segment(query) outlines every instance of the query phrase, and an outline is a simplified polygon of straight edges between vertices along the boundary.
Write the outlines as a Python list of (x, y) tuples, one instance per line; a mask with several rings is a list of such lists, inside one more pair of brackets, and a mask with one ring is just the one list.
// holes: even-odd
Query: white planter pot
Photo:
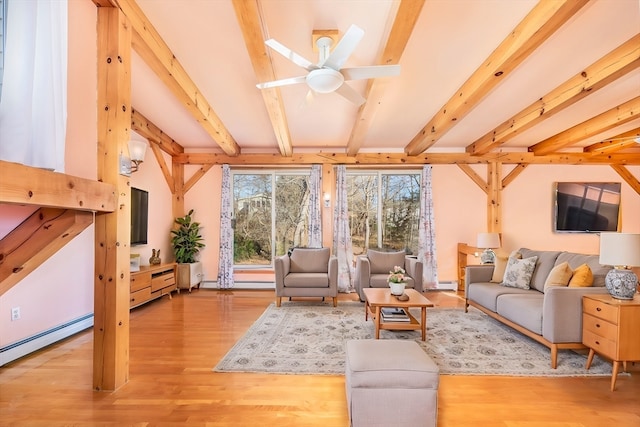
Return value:
[(196, 263), (184, 264), (178, 264), (176, 269), (177, 275), (176, 281), (178, 289), (188, 289), (190, 293), (192, 287), (199, 286), (202, 280), (203, 275), (201, 262), (194, 262)]
[(390, 290), (391, 288), (391, 293), (392, 295), (396, 295), (398, 296), (403, 294), (404, 292), (405, 287), (405, 283), (401, 283), (389, 282)]

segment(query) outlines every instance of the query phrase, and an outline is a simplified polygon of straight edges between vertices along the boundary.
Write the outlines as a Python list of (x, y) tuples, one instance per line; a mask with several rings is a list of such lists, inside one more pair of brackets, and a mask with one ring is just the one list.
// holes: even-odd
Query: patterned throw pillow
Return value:
[(508, 261), (509, 257), (514, 257), (520, 259), (522, 258), (522, 254), (520, 252), (514, 251), (508, 256), (500, 255), (496, 255), (495, 263), (493, 273), (490, 282), (495, 283), (502, 283), (503, 281), (504, 275)]
[(550, 286), (567, 286), (573, 274), (573, 271), (567, 262), (564, 262), (554, 267), (550, 272), (545, 282), (544, 287), (545, 289)]
[(530, 289), (530, 283), (535, 267), (538, 256), (534, 256), (529, 258), (519, 259), (510, 256), (501, 286), (512, 287), (522, 289)]
[(592, 286), (594, 280), (592, 272), (590, 268), (587, 264), (582, 264), (574, 270), (573, 275), (568, 285), (570, 287), (588, 287)]

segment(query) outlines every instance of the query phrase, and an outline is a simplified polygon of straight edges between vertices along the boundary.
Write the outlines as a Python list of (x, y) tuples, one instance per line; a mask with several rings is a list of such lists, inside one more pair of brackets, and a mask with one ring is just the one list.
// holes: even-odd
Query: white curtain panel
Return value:
[(322, 247), (322, 227), (320, 207), (321, 193), (321, 165), (312, 165), (309, 183), (309, 208), (308, 212), (309, 218), (309, 228), (308, 232), (309, 238), (309, 247), (314, 248), (318, 248)]
[(423, 290), (436, 288), (438, 283), (435, 238), (436, 240), (433, 203), (432, 180), (432, 165), (424, 165), (422, 170), (420, 200), (419, 240), (418, 260), (423, 262)]
[(31, 1), (13, 0), (8, 2), (6, 44), (2, 96), (0, 100), (0, 159), (53, 170), (64, 173), (64, 163), (67, 109), (67, 50), (68, 16), (66, 0), (45, 0)]
[(334, 228), (333, 249), (338, 261), (338, 291), (348, 293), (354, 291), (353, 279), (355, 275), (353, 263), (353, 254), (351, 237), (348, 218), (347, 188), (346, 177), (346, 167), (343, 165), (339, 165), (336, 171), (336, 197), (334, 215)]
[(233, 254), (233, 249), (234, 231), (232, 227), (232, 220), (233, 210), (231, 198), (230, 173), (230, 168), (228, 164), (222, 165), (222, 187), (220, 221), (219, 269), (217, 279), (217, 287), (223, 289), (228, 289), (234, 287)]

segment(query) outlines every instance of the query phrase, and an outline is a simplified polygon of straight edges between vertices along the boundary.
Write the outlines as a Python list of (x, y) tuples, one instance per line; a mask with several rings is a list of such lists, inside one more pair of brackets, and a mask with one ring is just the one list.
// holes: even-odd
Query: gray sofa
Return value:
[[(558, 349), (576, 349), (585, 348), (582, 342), (582, 296), (588, 294), (607, 294), (604, 284), (605, 276), (611, 267), (600, 265), (598, 255), (586, 255), (560, 251), (538, 251), (522, 248), (517, 251), (523, 258), (537, 257), (530, 283), (530, 290), (504, 286), (500, 283), (491, 282), (494, 269), (494, 265), (475, 265), (466, 267), (467, 284), (465, 288), (466, 308), (471, 305), (548, 347), (551, 351), (551, 365), (554, 370), (557, 366)], [(554, 267), (565, 262), (574, 270), (582, 264), (588, 264), (593, 275), (593, 285), (588, 287), (549, 286), (545, 289), (545, 281)]]

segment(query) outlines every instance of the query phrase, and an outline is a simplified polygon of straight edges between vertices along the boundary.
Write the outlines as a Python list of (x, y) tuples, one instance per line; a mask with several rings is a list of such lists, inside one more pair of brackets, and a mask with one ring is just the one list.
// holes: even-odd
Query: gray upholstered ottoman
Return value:
[(352, 427), (393, 426), (437, 426), (437, 393), (439, 381), (439, 370), (437, 366), (416, 342), (400, 340), (348, 340), (346, 344), (345, 378), (347, 402)]

